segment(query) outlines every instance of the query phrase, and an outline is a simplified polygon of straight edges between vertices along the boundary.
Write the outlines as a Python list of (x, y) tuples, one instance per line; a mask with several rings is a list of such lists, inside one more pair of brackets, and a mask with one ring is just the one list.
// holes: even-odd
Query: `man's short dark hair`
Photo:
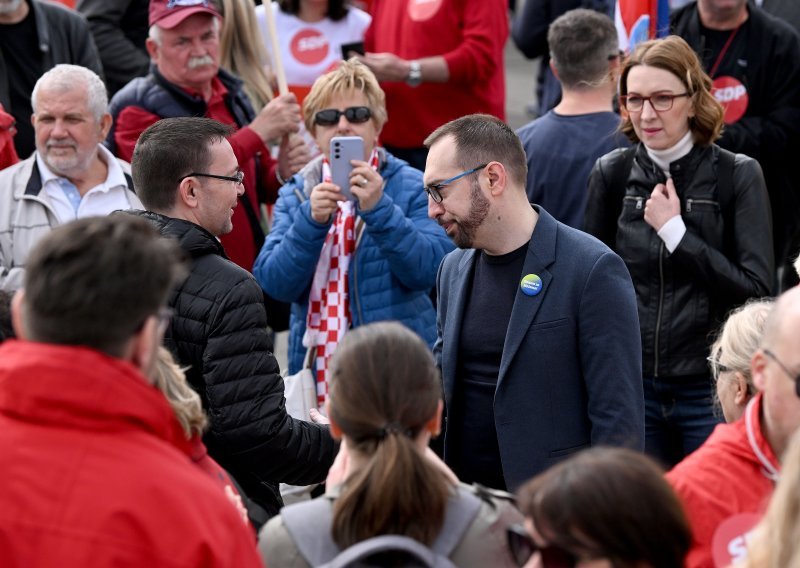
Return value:
[(212, 119), (196, 117), (180, 117), (160, 120), (145, 130), (137, 140), (132, 159), (132, 175), (137, 194), (148, 211), (167, 212), (174, 206), (178, 187), (182, 177), (193, 172), (206, 172), (211, 160), (210, 149), (211, 144), (218, 143), (232, 134), (233, 128)]
[(30, 255), (24, 278), (23, 326), (30, 340), (54, 344), (87, 346), (119, 357), (124, 345), (165, 302), (169, 292), (186, 271), (183, 255), (174, 240), (164, 238), (145, 220), (124, 213), (110, 216), (81, 219), (56, 228), (40, 241)]
[(495, 117), (483, 114), (471, 114), (454, 120), (441, 126), (426, 138), (424, 144), (428, 148), (441, 139), (452, 135), (456, 144), (456, 159), (459, 167), (466, 170), (494, 161), (502, 163), (515, 183), (524, 187), (527, 181), (527, 158), (519, 138), (509, 126)]
[(606, 81), (609, 73), (609, 57), (619, 55), (617, 31), (611, 19), (606, 15), (592, 10), (580, 8), (567, 12), (551, 23), (547, 37), (550, 54), (560, 81), (564, 87), (577, 90), (599, 86)]

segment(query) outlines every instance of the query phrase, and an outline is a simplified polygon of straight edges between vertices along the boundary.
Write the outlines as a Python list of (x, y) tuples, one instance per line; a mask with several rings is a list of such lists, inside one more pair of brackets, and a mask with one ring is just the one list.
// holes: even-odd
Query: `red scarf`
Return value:
[[(309, 348), (316, 347), (316, 376), (318, 404), (321, 408), (328, 399), (329, 361), (338, 343), (350, 326), (351, 319), (348, 275), (350, 261), (357, 245), (355, 202), (351, 201), (339, 202), (333, 222), (326, 236), (317, 265), (310, 292), (306, 332), (303, 339), (303, 345)], [(331, 174), (328, 160), (324, 157), (322, 169), (322, 181), (331, 182)], [(377, 171), (379, 162), (377, 149), (373, 149), (369, 163)]]

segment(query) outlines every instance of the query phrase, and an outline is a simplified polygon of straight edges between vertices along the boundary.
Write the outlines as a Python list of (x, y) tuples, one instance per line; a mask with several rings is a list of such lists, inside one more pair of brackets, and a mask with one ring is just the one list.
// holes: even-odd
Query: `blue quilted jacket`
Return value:
[[(429, 296), (441, 259), (454, 248), (444, 230), (427, 217), (427, 198), (424, 192), (421, 172), (387, 153), (380, 172), (385, 181), (384, 194), (372, 211), (356, 210), (365, 225), (350, 265), (349, 280), (351, 295), (351, 323), (353, 327), (380, 320), (397, 320), (416, 332), (431, 346), (436, 338), (435, 310)], [(318, 259), (330, 224), (320, 224), (312, 219), (308, 198), (312, 189), (321, 179), (321, 157), (309, 164), (282, 187), (275, 207), (273, 226), (255, 263), (253, 273), (264, 290), (276, 299), (292, 303), (289, 344), (289, 374), (301, 370), (306, 349), (301, 344), (306, 325), (308, 295)]]

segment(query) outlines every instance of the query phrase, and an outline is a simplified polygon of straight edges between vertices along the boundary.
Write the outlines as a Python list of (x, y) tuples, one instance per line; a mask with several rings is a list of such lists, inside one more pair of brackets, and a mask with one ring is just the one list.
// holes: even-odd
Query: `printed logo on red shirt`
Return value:
[(424, 21), (434, 16), (440, 8), (444, 0), (410, 0), (408, 4), (408, 14), (411, 19), (415, 21)]
[(747, 546), (752, 535), (752, 530), (761, 519), (761, 515), (753, 513), (742, 513), (730, 517), (721, 523), (714, 532), (712, 543), (712, 554), (715, 567), (724, 568), (747, 558)]
[(719, 76), (713, 82), (712, 93), (715, 97), (722, 105), (724, 109), (724, 120), (725, 124), (733, 124), (743, 117), (746, 111), (749, 103), (749, 98), (746, 87), (737, 79), (731, 76)]
[(329, 45), (328, 41), (321, 33), (313, 29), (307, 28), (301, 30), (295, 34), (290, 43), (290, 48), (292, 56), (300, 63), (307, 65), (313, 65), (319, 63), (325, 59), (329, 52)]

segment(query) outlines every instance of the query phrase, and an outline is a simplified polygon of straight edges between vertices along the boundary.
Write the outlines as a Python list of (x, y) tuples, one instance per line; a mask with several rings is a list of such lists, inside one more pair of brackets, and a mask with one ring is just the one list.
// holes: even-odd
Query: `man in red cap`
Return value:
[[(150, 29), (147, 47), (152, 62), (150, 75), (132, 80), (112, 98), (109, 110), (114, 118), (114, 126), (107, 139), (107, 143), (117, 156), (130, 161), (137, 138), (146, 128), (163, 118), (186, 116), (205, 116), (233, 126), (237, 129), (229, 141), (245, 175), (244, 180), (245, 192), (233, 216), (233, 231), (221, 239), (227, 255), (243, 268), (250, 270), (264, 237), (260, 222), (260, 204), (265, 203), (270, 194), (275, 195), (283, 180), (299, 170), (310, 158), (308, 150), (300, 138), (286, 136), (300, 129), (300, 108), (293, 94), (277, 97), (256, 114), (238, 78), (220, 68), (219, 39), (220, 14), (209, 0), (151, 0), (149, 10)], [(282, 139), (277, 161), (272, 158), (267, 143)], [(191, 172), (176, 172), (176, 176), (185, 175)]]

